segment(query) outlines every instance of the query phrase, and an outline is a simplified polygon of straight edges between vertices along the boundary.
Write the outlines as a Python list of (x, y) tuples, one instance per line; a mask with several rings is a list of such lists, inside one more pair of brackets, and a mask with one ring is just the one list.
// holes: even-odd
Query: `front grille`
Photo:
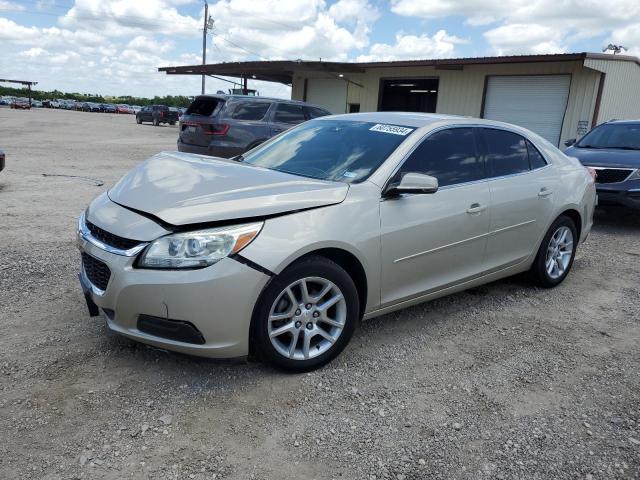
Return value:
[(84, 252), (81, 252), (83, 268), (85, 273), (90, 282), (95, 286), (101, 290), (106, 290), (111, 274), (109, 267), (103, 262), (95, 258)]
[(86, 226), (94, 237), (100, 241), (114, 248), (122, 250), (128, 250), (144, 242), (123, 238), (106, 231), (86, 220), (85, 221)]
[(622, 182), (631, 174), (633, 170), (629, 169), (608, 169), (605, 168), (601, 169), (596, 169), (597, 175), (596, 179), (596, 183), (601, 183), (601, 184)]

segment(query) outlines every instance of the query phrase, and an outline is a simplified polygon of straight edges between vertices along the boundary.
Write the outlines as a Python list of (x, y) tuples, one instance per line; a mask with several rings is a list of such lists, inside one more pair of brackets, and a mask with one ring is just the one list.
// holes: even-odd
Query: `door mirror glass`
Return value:
[(398, 183), (393, 183), (389, 185), (385, 192), (385, 196), (395, 196), (403, 194), (430, 194), (435, 193), (438, 189), (438, 181), (435, 177), (419, 173), (406, 172)]
[(570, 139), (569, 139), (564, 142), (564, 145), (568, 147), (571, 146), (576, 143), (576, 139), (574, 138)]

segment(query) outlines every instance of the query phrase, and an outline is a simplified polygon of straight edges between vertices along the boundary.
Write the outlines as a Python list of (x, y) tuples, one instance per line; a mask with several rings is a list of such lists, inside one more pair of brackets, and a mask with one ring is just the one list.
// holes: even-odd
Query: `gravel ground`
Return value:
[[(572, 272), (563, 285), (551, 291), (532, 288), (523, 277), (505, 280), (365, 322), (341, 357), (318, 372), (290, 376), (246, 360), (217, 361), (188, 357), (145, 347), (109, 333), (100, 319), (89, 319), (77, 280), (78, 256), (74, 242), (75, 220), (87, 203), (138, 162), (163, 149), (175, 149), (176, 127), (136, 126), (133, 116), (44, 110), (16, 111), (1, 109), (0, 114), (0, 147), (7, 151), (7, 169), (0, 174), (0, 414), (0, 479), (126, 478), (211, 479), (589, 479), (640, 478), (640, 215), (626, 211), (599, 209), (593, 234), (579, 250)], [(102, 187), (80, 178), (46, 177), (42, 174), (89, 176), (106, 182)]]

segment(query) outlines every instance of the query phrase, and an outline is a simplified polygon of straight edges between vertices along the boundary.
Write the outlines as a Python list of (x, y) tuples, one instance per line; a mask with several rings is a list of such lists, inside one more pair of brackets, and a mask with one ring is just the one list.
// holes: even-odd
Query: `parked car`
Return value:
[(315, 118), (330, 115), (328, 111), (317, 106), (295, 101), (291, 101), (263, 97), (223, 95), (208, 95), (196, 97), (181, 119), (177, 145), (179, 151), (229, 158), (244, 153), (272, 137), (299, 123)]
[(281, 368), (299, 371), (315, 368), (331, 360), (345, 347), (361, 317), (369, 318), (525, 271), (542, 287), (555, 287), (569, 274), (578, 244), (590, 233), (596, 190), (589, 171), (538, 135), (519, 127), (487, 120), (429, 114), (376, 112), (318, 118), (298, 126), (252, 150), (236, 162), (171, 152), (158, 154), (123, 177), (112, 189), (96, 198), (79, 219), (78, 243), (82, 253), (81, 281), (92, 316), (104, 312), (109, 329), (136, 340), (171, 350), (211, 357), (241, 356), (250, 352)]
[(576, 142), (574, 138), (564, 143), (570, 147), (565, 150), (566, 155), (577, 158), (583, 165), (593, 168), (596, 172), (596, 187), (599, 204), (606, 205), (620, 205), (640, 210), (640, 120), (622, 120), (607, 122), (596, 127)]
[(21, 99), (17, 99), (15, 100), (14, 100), (10, 107), (10, 108), (15, 109), (20, 109), (27, 110), (31, 108), (31, 103), (27, 100)]
[(116, 105), (116, 113), (124, 114), (128, 114), (131, 113), (130, 110), (129, 106), (124, 104), (118, 104), (120, 105)]
[(115, 105), (111, 104), (102, 104), (102, 111), (106, 113), (117, 113), (117, 109)]
[(0, 171), (4, 170), (6, 163), (5, 154), (1, 149), (0, 151)]
[(140, 111), (142, 107), (135, 105), (131, 106), (129, 108), (130, 113), (135, 114), (136, 114)]
[(171, 110), (168, 106), (163, 105), (144, 106), (136, 115), (136, 123), (141, 124), (144, 122), (151, 122), (154, 126), (158, 126), (162, 123), (167, 123), (174, 126), (178, 120), (178, 112), (175, 110)]

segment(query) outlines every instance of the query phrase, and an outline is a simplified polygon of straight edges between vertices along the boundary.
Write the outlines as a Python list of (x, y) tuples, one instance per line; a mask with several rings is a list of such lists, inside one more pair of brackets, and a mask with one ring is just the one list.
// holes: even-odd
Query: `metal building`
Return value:
[(279, 82), (292, 85), (292, 98), (321, 105), (334, 113), (363, 111), (396, 110), (444, 113), (493, 119), (521, 125), (538, 133), (557, 146), (566, 139), (579, 137), (598, 124), (611, 119), (640, 118), (640, 61), (637, 57), (594, 53), (559, 54), (358, 63), (290, 61), (238, 62), (204, 65), (160, 68), (168, 74), (198, 74), (219, 75)]

